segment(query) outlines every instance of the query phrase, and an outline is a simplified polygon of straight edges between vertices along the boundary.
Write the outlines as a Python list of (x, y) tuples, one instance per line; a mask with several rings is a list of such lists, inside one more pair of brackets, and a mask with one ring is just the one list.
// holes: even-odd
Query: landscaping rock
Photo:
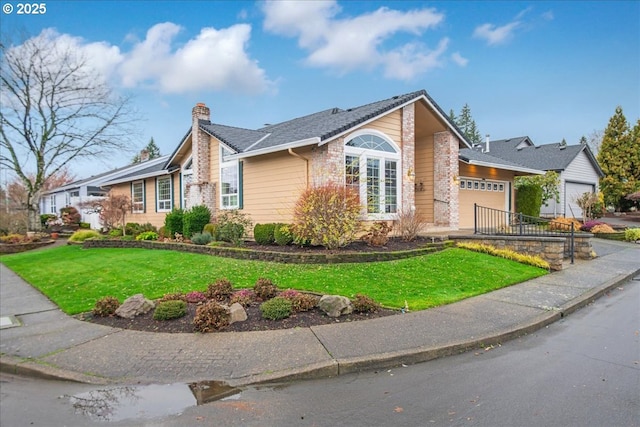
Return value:
[(229, 307), (230, 319), (230, 324), (237, 322), (247, 321), (248, 316), (246, 311), (242, 305), (238, 303), (234, 303)]
[(336, 295), (325, 295), (320, 299), (318, 307), (330, 317), (338, 317), (342, 315), (350, 314), (353, 312), (353, 308), (351, 302), (347, 297)]
[(144, 297), (143, 294), (137, 294), (133, 296), (126, 299), (120, 307), (116, 310), (115, 314), (120, 317), (131, 319), (141, 314), (147, 313), (155, 307), (155, 303), (152, 301)]

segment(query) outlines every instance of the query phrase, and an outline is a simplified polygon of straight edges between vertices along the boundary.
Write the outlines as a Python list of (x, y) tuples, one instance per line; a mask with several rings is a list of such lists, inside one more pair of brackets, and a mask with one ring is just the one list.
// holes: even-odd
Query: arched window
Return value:
[(358, 191), (361, 200), (366, 200), (366, 208), (369, 217), (383, 219), (392, 218), (397, 211), (400, 186), (399, 176), (400, 164), (400, 157), (399, 150), (395, 144), (385, 136), (374, 131), (362, 131), (348, 139), (345, 145), (345, 185)]

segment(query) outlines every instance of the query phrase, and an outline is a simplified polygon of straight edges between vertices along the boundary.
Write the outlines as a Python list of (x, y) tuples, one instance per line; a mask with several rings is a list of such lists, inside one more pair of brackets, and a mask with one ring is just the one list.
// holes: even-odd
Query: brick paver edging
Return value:
[(402, 251), (386, 252), (346, 253), (293, 253), (262, 251), (258, 251), (246, 248), (213, 247), (209, 246), (180, 243), (147, 241), (97, 240), (88, 239), (84, 241), (83, 248), (137, 248), (180, 251), (204, 254), (239, 259), (269, 261), (283, 263), (319, 264), (338, 263), (358, 263), (397, 260), (429, 254), (456, 245), (451, 241), (437, 242), (418, 249)]

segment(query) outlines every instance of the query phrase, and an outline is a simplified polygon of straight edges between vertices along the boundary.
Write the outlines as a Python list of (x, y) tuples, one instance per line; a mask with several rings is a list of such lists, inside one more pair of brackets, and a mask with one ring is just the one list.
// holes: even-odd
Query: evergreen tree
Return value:
[(605, 175), (600, 182), (600, 188), (603, 193), (606, 205), (612, 205), (617, 209), (621, 209), (625, 203), (624, 197), (632, 192), (637, 191), (640, 186), (640, 122), (631, 130), (621, 107), (617, 106), (614, 116), (610, 118), (608, 126), (605, 130), (602, 142), (598, 155), (598, 160)]
[(452, 109), (449, 115), (471, 144), (482, 143), (482, 137), (478, 129), (474, 119), (472, 117), (470, 108), (468, 104), (465, 104), (462, 108), (459, 116), (456, 118)]
[[(148, 155), (148, 160), (160, 157), (161, 153), (159, 147), (155, 143), (152, 136), (149, 142), (142, 151), (146, 151)], [(140, 153), (136, 154), (132, 160), (132, 163), (139, 163), (142, 161)]]
[(453, 109), (450, 109), (449, 115), (449, 119), (455, 124), (457, 125), (457, 117)]

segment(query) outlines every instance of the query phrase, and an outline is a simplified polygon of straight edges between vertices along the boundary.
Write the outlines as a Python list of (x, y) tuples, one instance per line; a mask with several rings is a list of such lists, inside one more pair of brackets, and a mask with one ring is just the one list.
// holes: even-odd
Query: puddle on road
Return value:
[(229, 386), (222, 382), (216, 381), (204, 381), (188, 384), (178, 384), (110, 387), (70, 396), (68, 397), (77, 414), (81, 414), (96, 420), (115, 422), (130, 419), (147, 419), (171, 415), (178, 415), (191, 406), (203, 404), (227, 398), (237, 397), (241, 393), (240, 389)]

